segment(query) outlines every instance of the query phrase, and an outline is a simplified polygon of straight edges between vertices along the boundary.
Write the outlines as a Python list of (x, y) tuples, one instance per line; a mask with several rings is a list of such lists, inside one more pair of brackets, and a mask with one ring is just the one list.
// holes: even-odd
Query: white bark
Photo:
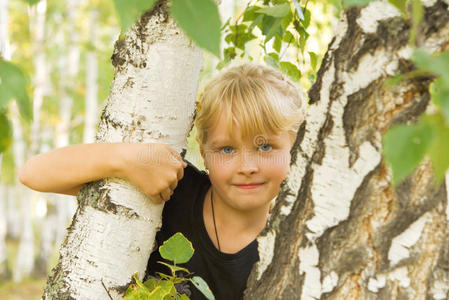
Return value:
[[(32, 225), (32, 202), (30, 190), (26, 188), (21, 184), (16, 185), (17, 200), (20, 204), (20, 240), (19, 247), (16, 258), (15, 266), (13, 272), (13, 279), (16, 283), (20, 281), (31, 273), (33, 265), (34, 255), (34, 239)], [(25, 161), (25, 143), (21, 123), (20, 125), (18, 108), (16, 102), (11, 102), (10, 108), (12, 124), (13, 124), (13, 148), (16, 170), (21, 170)]]
[[(6, 184), (0, 182), (0, 282), (7, 277), (9, 272), (7, 262), (7, 257), (6, 238), (7, 233), (6, 210), (6, 197), (7, 189)], [(0, 171), (1, 169), (1, 162), (0, 164)], [(1, 159), (1, 153), (0, 155), (0, 161)]]
[[(152, 142), (167, 143), (178, 151), (186, 147), (186, 137), (190, 129), (194, 110), (195, 95), (202, 59), (201, 52), (196, 48), (167, 15), (166, 7), (163, 3), (154, 12), (146, 14), (138, 25), (129, 31), (125, 39), (117, 42), (113, 60), (116, 70), (106, 108), (103, 113), (96, 142)], [(143, 277), (149, 256), (154, 246), (155, 234), (161, 224), (162, 205), (155, 205), (147, 198), (133, 187), (121, 180), (111, 178), (103, 181), (92, 183), (84, 187), (78, 195), (79, 207), (61, 250), (61, 257), (58, 265), (53, 271), (44, 294), (44, 299), (108, 299), (108, 292), (115, 299), (120, 299), (133, 274), (137, 272)]]
[(11, 52), (9, 40), (8, 28), (9, 12), (8, 10), (9, 0), (0, 0), (0, 54), (5, 60), (9, 60), (11, 57)]
[[(56, 240), (58, 228), (58, 221), (55, 203), (57, 194), (43, 193), (36, 193), (40, 197), (40, 201), (44, 201), (43, 205), (46, 206), (45, 214), (39, 224), (40, 237), (39, 244), (32, 274), (35, 277), (39, 278), (47, 275), (48, 262)], [(48, 127), (42, 129), (41, 137), (42, 141), (39, 153), (44, 153), (51, 150), (50, 144), (53, 137), (52, 134), (52, 130)]]
[[(79, 36), (75, 26), (79, 7), (78, 1), (71, 0), (66, 2), (67, 5), (66, 10), (67, 13), (66, 28), (61, 28), (61, 32), (58, 33), (58, 39), (61, 39), (60, 43), (67, 45), (67, 54), (61, 57), (60, 64), (60, 74), (65, 78), (59, 81), (61, 86), (62, 94), (59, 104), (59, 121), (56, 126), (55, 143), (56, 148), (68, 146), (70, 142), (69, 139), (73, 102), (73, 91), (79, 69), (80, 52), (79, 45)], [(66, 233), (66, 228), (69, 221), (72, 217), (76, 209), (76, 204), (73, 196), (61, 195), (57, 195), (57, 211), (58, 221), (56, 241), (57, 244), (61, 243), (63, 238)]]
[(30, 30), (32, 34), (32, 39), (34, 51), (33, 59), (34, 69), (33, 84), (34, 82), (33, 101), (33, 119), (31, 127), (31, 134), (30, 155), (36, 154), (39, 146), (40, 126), (40, 111), (47, 86), (47, 66), (45, 54), (45, 21), (47, 6), (46, 0), (41, 0), (35, 5), (31, 7), (29, 11), (30, 23)]
[(92, 49), (86, 54), (86, 86), (85, 109), (84, 135), (83, 138), (83, 143), (91, 143), (95, 141), (96, 126), (97, 118), (97, 106), (98, 98), (97, 100), (98, 90), (98, 64), (95, 49), (98, 27), (98, 12), (96, 8), (92, 8), (90, 12), (90, 35), (89, 37)]

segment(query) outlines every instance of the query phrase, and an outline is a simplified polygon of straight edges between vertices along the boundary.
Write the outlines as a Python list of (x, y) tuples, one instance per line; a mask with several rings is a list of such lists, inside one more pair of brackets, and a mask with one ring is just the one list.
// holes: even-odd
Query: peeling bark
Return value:
[[(255, 265), (248, 281), (245, 299), (447, 299), (449, 295), (449, 251), (447, 205), (448, 200), (446, 183), (436, 189), (430, 163), (426, 160), (402, 183), (394, 190), (391, 186), (391, 175), (382, 158), (382, 136), (393, 124), (414, 122), (431, 106), (428, 88), (431, 78), (418, 76), (391, 88), (383, 85), (388, 78), (412, 70), (414, 66), (410, 62), (411, 49), (407, 46), (410, 26), (395, 8), (386, 2), (376, 1), (363, 8), (350, 8), (341, 20), (336, 34), (323, 61), (315, 84), (309, 92), (309, 108), (303, 126), (300, 130), (292, 154), (292, 168), (286, 183), (282, 188), (268, 225), (259, 237), (260, 262)], [(430, 51), (447, 50), (449, 43), (449, 9), (445, 1), (427, 1), (417, 44)]]
[[(180, 152), (186, 147), (186, 137), (191, 127), (194, 112), (196, 91), (202, 60), (202, 52), (190, 42), (169, 16), (166, 1), (159, 1), (152, 10), (144, 14), (139, 22), (117, 41), (112, 59), (115, 69), (115, 73), (106, 107), (102, 113), (96, 142), (135, 142), (140, 143), (155, 142), (168, 144)], [(86, 184), (81, 190), (77, 198), (78, 208), (60, 251), (60, 259), (48, 280), (43, 299), (108, 299), (109, 295), (120, 300), (134, 273), (138, 273), (141, 279), (144, 275), (148, 258), (154, 247), (154, 237), (161, 224), (162, 206), (154, 204), (135, 188), (124, 181), (116, 178), (110, 178)]]

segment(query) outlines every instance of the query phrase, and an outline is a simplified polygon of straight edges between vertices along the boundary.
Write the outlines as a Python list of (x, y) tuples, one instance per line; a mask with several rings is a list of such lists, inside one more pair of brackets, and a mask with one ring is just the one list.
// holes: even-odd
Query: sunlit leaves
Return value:
[(298, 68), (293, 64), (289, 62), (283, 62), (285, 61), (281, 62), (280, 63), (280, 68), (282, 72), (286, 74), (292, 79), (295, 81), (299, 81), (301, 74)]
[(284, 3), (284, 4), (272, 6), (273, 7), (267, 7), (258, 9), (256, 12), (259, 13), (271, 16), (278, 18), (281, 18), (285, 16), (290, 12), (290, 8), (288, 4), (286, 3)]
[(19, 67), (9, 62), (0, 59), (0, 109), (5, 109), (8, 102), (12, 99), (16, 99), (18, 103), (19, 109), (21, 114), (25, 120), (32, 120), (32, 109), (31, 102), (29, 98), (27, 93), (28, 79)]
[(201, 47), (209, 51), (218, 57), (220, 56), (220, 32), (221, 24), (217, 4), (212, 0), (172, 0), (171, 13), (179, 25), (189, 37)]
[(120, 21), (121, 27), (122, 32), (126, 32), (141, 16), (144, 12), (152, 8), (156, 0), (114, 0), (114, 4)]

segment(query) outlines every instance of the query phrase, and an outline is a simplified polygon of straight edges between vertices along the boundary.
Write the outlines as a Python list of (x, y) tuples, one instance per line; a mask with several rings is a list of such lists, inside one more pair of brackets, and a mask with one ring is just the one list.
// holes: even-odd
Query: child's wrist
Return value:
[(110, 171), (112, 177), (116, 177), (126, 179), (125, 172), (125, 167), (127, 164), (127, 160), (129, 153), (129, 149), (131, 144), (127, 143), (115, 143), (111, 144), (112, 151), (110, 152), (111, 156), (108, 159), (108, 167)]

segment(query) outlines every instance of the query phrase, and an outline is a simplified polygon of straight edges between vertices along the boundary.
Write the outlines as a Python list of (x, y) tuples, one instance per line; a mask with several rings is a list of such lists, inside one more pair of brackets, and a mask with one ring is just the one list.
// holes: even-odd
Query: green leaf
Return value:
[(191, 243), (183, 234), (178, 232), (171, 237), (166, 241), (159, 247), (159, 251), (162, 257), (165, 259), (172, 261), (176, 264), (185, 263), (190, 260), (194, 252), (193, 247)]
[(448, 87), (449, 85), (449, 50), (439, 54), (432, 55), (427, 52), (419, 49), (414, 51), (412, 55), (412, 59), (415, 64), (419, 69), (427, 71), (433, 73), (442, 77)]
[[(279, 58), (277, 54), (273, 52), (265, 56), (264, 57), (264, 61), (269, 65), (277, 68), (278, 66), (278, 62)], [(276, 55), (277, 57), (273, 56)]]
[(125, 294), (125, 300), (145, 300), (149, 298), (150, 292), (146, 286), (138, 279), (138, 277), (137, 273), (133, 275), (133, 276), (135, 283), (136, 284), (131, 284), (127, 289), (127, 290)]
[(301, 77), (301, 73), (297, 67), (293, 64), (289, 62), (287, 62), (283, 61), (285, 62), (280, 62), (280, 68), (282, 72), (286, 74), (295, 81), (299, 81), (300, 77)]
[(243, 22), (247, 22), (255, 20), (259, 15), (259, 14), (255, 12), (262, 8), (259, 6), (255, 6), (255, 5), (253, 6), (249, 6), (245, 11), (243, 17)]
[(29, 98), (27, 93), (28, 79), (19, 67), (9, 62), (0, 59), (0, 109), (4, 109), (8, 103), (12, 99), (16, 99), (18, 104), (19, 110), (22, 116), (26, 120), (32, 120), (32, 104)]
[(262, 23), (264, 16), (264, 15), (260, 14), (262, 15), (258, 15), (257, 17), (251, 24), (248, 28), (248, 32), (251, 33), (253, 29), (257, 26), (258, 26)]
[(0, 153), (3, 153), (10, 145), (12, 141), (12, 127), (10, 122), (7, 117), (5, 112), (1, 110), (0, 111)]
[(195, 287), (199, 290), (200, 290), (207, 299), (211, 300), (215, 299), (215, 298), (212, 292), (207, 284), (202, 278), (198, 276), (195, 276), (189, 280), (195, 285)]
[(139, 20), (143, 13), (148, 10), (152, 8), (156, 0), (114, 0), (114, 5), (120, 21), (122, 33), (126, 32), (131, 26)]
[(190, 298), (185, 294), (181, 294), (179, 298), (179, 300), (190, 300)]
[(262, 8), (256, 11), (258, 13), (260, 13), (278, 18), (281, 18), (287, 15), (290, 10), (290, 6), (286, 3), (284, 3), (284, 4), (272, 6), (273, 7), (268, 7)]
[(429, 90), (431, 94), (432, 101), (441, 111), (444, 116), (447, 125), (449, 125), (449, 86), (445, 84), (442, 78), (438, 78), (429, 86)]
[(199, 46), (209, 51), (218, 57), (220, 57), (221, 24), (217, 6), (214, 0), (172, 0), (171, 14), (177, 22), (178, 24), (193, 41)]
[(388, 164), (392, 167), (393, 177), (393, 184), (396, 185), (410, 174), (420, 162), (435, 139), (435, 133), (428, 121), (423, 117), (418, 123), (410, 126), (406, 125), (398, 125), (390, 128), (383, 138), (383, 153)]
[(282, 39), (284, 42), (289, 43), (294, 43), (295, 41), (295, 37), (293, 35), (290, 31), (286, 31)]
[(430, 158), (434, 172), (436, 180), (436, 185), (440, 185), (445, 176), (446, 171), (449, 166), (449, 128), (444, 121), (444, 117), (440, 114), (434, 114), (425, 116), (429, 123), (431, 123), (434, 134), (434, 138), (433, 142), (428, 151), (428, 154)]
[(262, 21), (262, 32), (265, 36), (265, 38), (264, 42), (267, 43), (277, 32), (281, 37), (283, 34), (282, 28), (281, 26), (282, 18), (276, 18), (269, 16), (264, 16), (263, 20)]
[(407, 4), (407, 0), (388, 0), (391, 4), (397, 8), (402, 14), (404, 16), (408, 15), (407, 14), (406, 8)]
[(273, 44), (273, 49), (274, 49), (278, 52), (282, 51), (281, 50), (282, 45), (282, 41), (280, 37), (278, 36), (280, 35), (275, 35), (275, 38)]
[(242, 50), (245, 50), (245, 46), (247, 42), (256, 38), (256, 36), (250, 33), (246, 32), (247, 26), (245, 25), (242, 24), (238, 25), (234, 25), (229, 27), (231, 31), (225, 38), (226, 43), (231, 43), (231, 42), (238, 48)]
[(158, 281), (156, 279), (152, 278), (149, 279), (143, 283), (148, 290), (151, 291), (158, 285)]
[(160, 281), (159, 281), (158, 285), (149, 295), (147, 299), (150, 300), (159, 300), (163, 299), (166, 295), (169, 295), (172, 291), (172, 289), (175, 289), (173, 282), (166, 280), (162, 280)]
[(421, 2), (421, 0), (411, 0), (412, 2), (412, 27), (410, 31), (410, 44), (414, 45), (415, 43), (417, 32), (418, 34), (419, 25), (421, 22), (424, 15), (424, 11), (423, 6)]
[(291, 23), (293, 18), (293, 14), (289, 11), (286, 16), (283, 17), (281, 23), (281, 27), (284, 31), (285, 30), (289, 27)]
[(305, 8), (304, 14), (305, 12), (304, 19), (303, 21), (302, 19), (302, 23), (304, 27), (304, 28), (308, 28), (310, 24), (311, 18), (311, 14), (310, 10), (306, 9)]
[(313, 70), (316, 71), (317, 61), (318, 56), (317, 55), (316, 53), (310, 51), (307, 53), (309, 53), (311, 64)]

